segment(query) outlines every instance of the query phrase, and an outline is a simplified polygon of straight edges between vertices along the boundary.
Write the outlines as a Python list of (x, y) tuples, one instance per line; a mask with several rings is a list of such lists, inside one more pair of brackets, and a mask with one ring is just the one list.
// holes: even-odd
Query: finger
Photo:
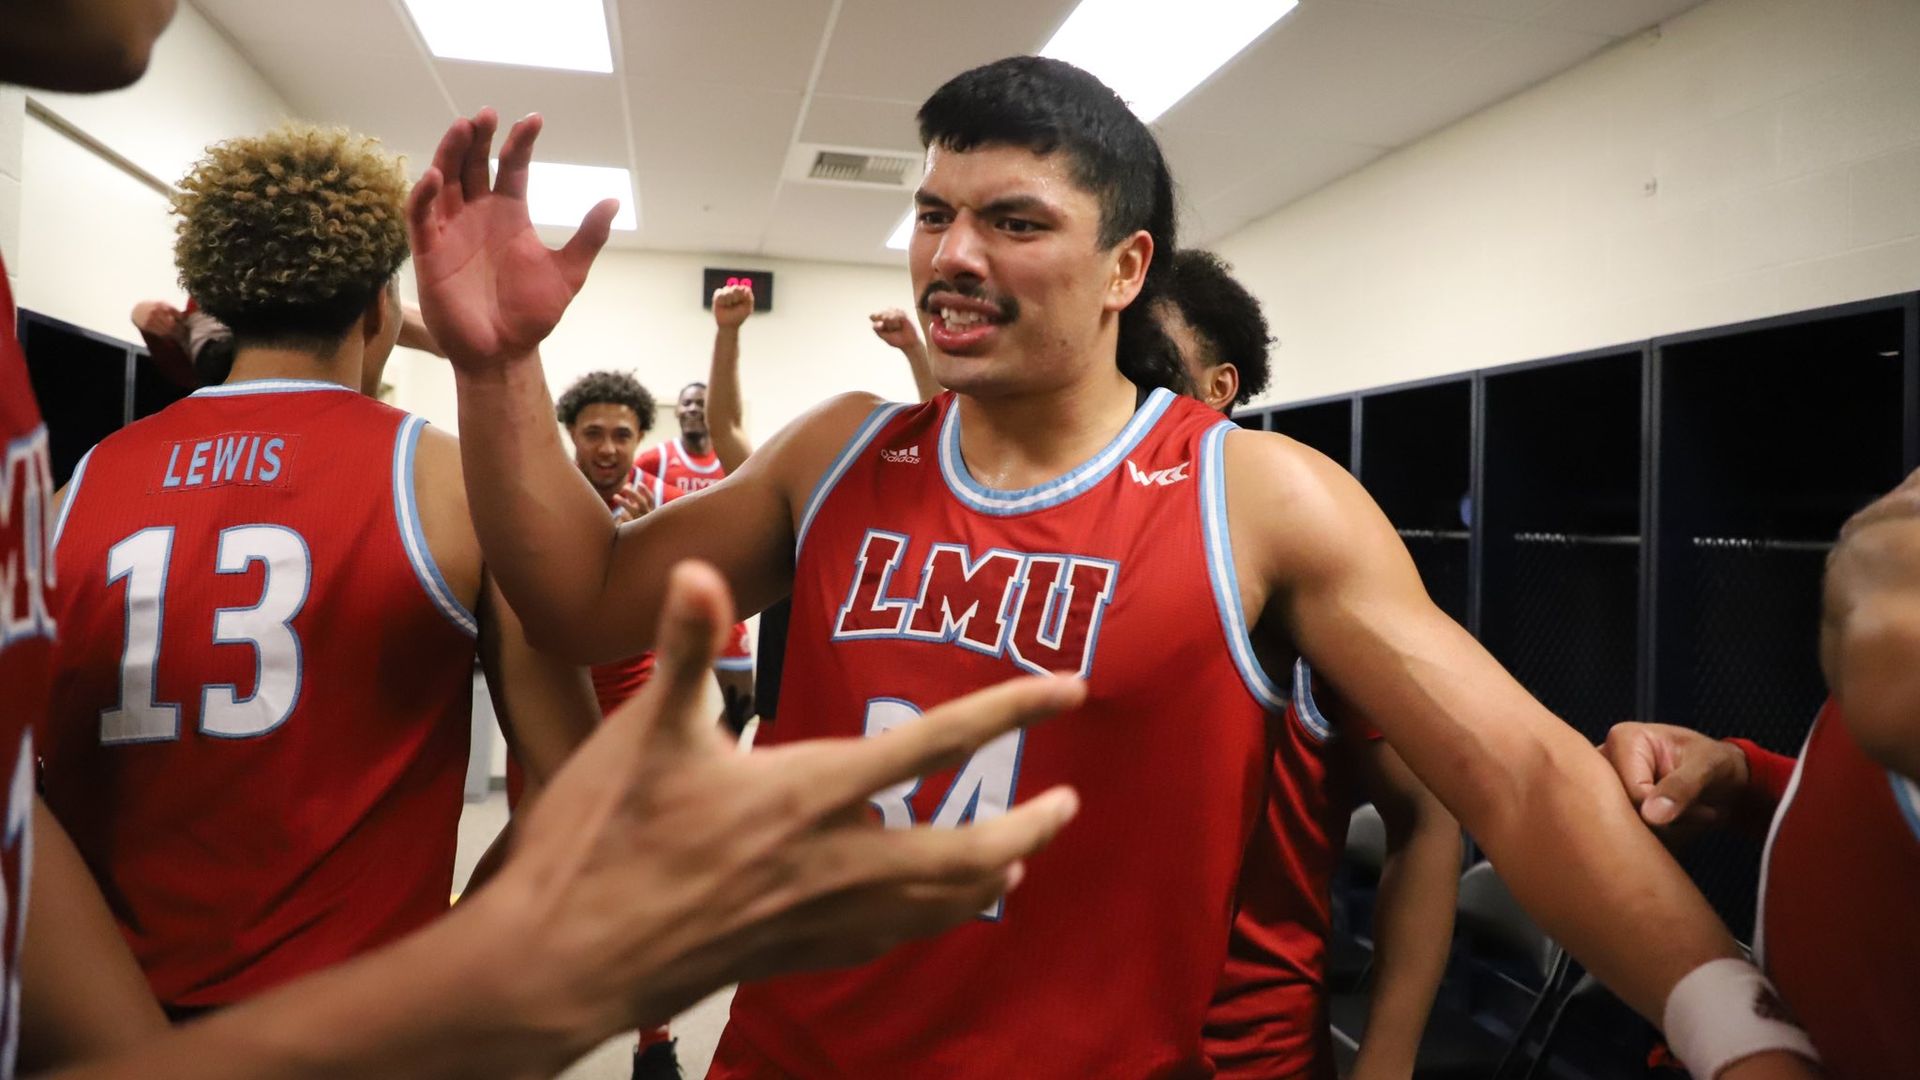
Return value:
[(1086, 696), (1086, 684), (1075, 678), (1057, 676), (1017, 678), (973, 693), (929, 711), (924, 717), (887, 732), (884, 736), (855, 740), (831, 740), (782, 748), (794, 759), (787, 764), (810, 801), (817, 800), (824, 810), (862, 801), (880, 789), (957, 764), (984, 744), (1001, 735), (1081, 704)]
[(1079, 811), (1079, 797), (1070, 787), (1052, 789), (991, 819), (956, 828), (925, 826), (908, 829), (845, 828), (804, 847), (799, 856), (808, 864), (799, 867), (799, 875), (818, 875), (801, 886), (804, 896), (882, 884), (937, 886), (963, 886), (989, 878), (1004, 888), (1015, 885), (1021, 872), (1013, 868), (1048, 845)]
[(637, 503), (644, 512), (649, 512), (655, 508), (655, 499), (650, 489), (632, 489)]
[(524, 200), (526, 196), (527, 180), (534, 144), (543, 126), (542, 116), (534, 112), (522, 118), (513, 125), (502, 144), (493, 190), (496, 194)]
[(704, 719), (695, 719), (702, 705), (713, 662), (723, 647), (732, 621), (732, 604), (725, 585), (711, 566), (689, 560), (672, 567), (656, 640), (656, 666), (642, 697), (648, 696), (654, 731), (685, 733), (708, 728)]
[(437, 166), (429, 166), (409, 194), (406, 209), (412, 254), (417, 257), (431, 249), (436, 238), (431, 226), (432, 208), (444, 185), (443, 176)]
[(1602, 747), (1603, 755), (1613, 768), (1629, 799), (1637, 806), (1647, 797), (1658, 777), (1655, 758), (1651, 748), (1652, 738), (1644, 725), (1635, 723), (1616, 724), (1609, 732)]
[(587, 213), (580, 227), (556, 256), (563, 276), (575, 291), (583, 285), (593, 262), (609, 237), (612, 222), (620, 207), (618, 199), (606, 199), (597, 204)]
[(1641, 808), (1642, 817), (1651, 825), (1662, 826), (1671, 823), (1694, 805), (1710, 778), (1712, 763), (1707, 755), (1695, 753), (1677, 761), (1677, 767), (1660, 778)]
[(438, 170), (440, 185), (437, 190), (441, 209), (444, 214), (456, 212), (463, 201), (460, 186), (453, 181), (461, 175), (474, 132), (472, 121), (465, 117), (458, 117), (449, 126), (435, 152), (429, 171)]
[(480, 110), (473, 119), (473, 134), (466, 151), (460, 172), (462, 192), (466, 200), (473, 201), (484, 197), (490, 191), (489, 162), (492, 139), (498, 124), (497, 113), (490, 107)]

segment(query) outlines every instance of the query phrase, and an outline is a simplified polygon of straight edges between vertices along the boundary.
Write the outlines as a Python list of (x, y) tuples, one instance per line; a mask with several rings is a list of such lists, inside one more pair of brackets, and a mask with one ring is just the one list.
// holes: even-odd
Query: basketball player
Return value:
[[(697, 382), (686, 385), (678, 396), (675, 413), (682, 434), (640, 453), (635, 469), (652, 477), (651, 491), (655, 506), (666, 501), (668, 487), (687, 494), (716, 485), (752, 451), (738, 420), (738, 334), (741, 323), (752, 310), (750, 289), (735, 286), (716, 291), (713, 310), (717, 325), (711, 376), (732, 392), (731, 421), (716, 432), (707, 422), (708, 384)], [(745, 622), (736, 625), (715, 667), (728, 725), (738, 735), (755, 712), (753, 659)]]
[(67, 486), (55, 542), (68, 572), (55, 619), (70, 630), (58, 646), (43, 775), (45, 797), (95, 874), (162, 1005), (177, 1018), (232, 1003), (398, 938), (446, 912), (468, 754), (473, 668), (477, 652), (514, 754), (543, 782), (599, 721), (582, 671), (532, 651), (485, 576), (460, 490), (458, 442), (363, 394), (377, 385), (402, 323), (396, 275), (407, 254), (402, 212), (405, 173), (374, 142), (337, 130), (296, 125), (216, 145), (179, 185), (176, 261), (189, 292), (236, 336), (230, 377), (106, 438), (82, 459)]
[[(787, 692), (771, 742), (886, 734), (933, 702), (1015, 671), (1070, 670), (1090, 679), (1089, 705), (1053, 728), (1018, 737), (884, 793), (873, 803), (889, 825), (949, 825), (993, 816), (1025, 784), (1072, 776), (1087, 802), (1086, 821), (1039, 862), (1022, 893), (967, 926), (855, 970), (742, 985), (714, 1075), (1187, 1075), (1205, 1071), (1199, 1030), (1223, 962), (1239, 860), (1262, 800), (1266, 718), (1288, 706), (1295, 662), (1304, 660), (1398, 751), (1489, 851), (1544, 926), (1643, 1013), (1685, 1026), (1704, 1014), (1724, 1042), (1683, 1047), (1702, 1075), (1806, 1075), (1803, 1033), (1753, 1011), (1748, 968), (1721, 982), (1681, 979), (1738, 949), (1679, 870), (1639, 824), (1599, 755), (1533, 700), (1428, 598), (1391, 525), (1344, 471), (1291, 441), (1244, 431), (1164, 387), (1186, 383), (1177, 359), (1152, 346), (1153, 251), (1174, 249), (1172, 183), (1150, 134), (1107, 87), (1059, 62), (1018, 57), (962, 74), (938, 90), (919, 113), (928, 154), (909, 265), (938, 380), (952, 391), (919, 408), (845, 395), (815, 409), (754, 454), (727, 483), (615, 529), (598, 500), (565, 483), (537, 349), (577, 290), (583, 250), (570, 277), (537, 272), (522, 189), (539, 118), (520, 121), (503, 144), (498, 182), (485, 181), (494, 115), (452, 125), (410, 202), (424, 316), (455, 365), (476, 529), (504, 590), (542, 642), (582, 662), (646, 644), (664, 559), (704, 551), (752, 611), (793, 592)], [(614, 206), (603, 202), (582, 228), (599, 236)], [(1660, 926), (1665, 949), (1644, 949), (1647, 926)]]
[[(733, 607), (712, 571), (692, 565), (675, 569), (663, 615), (660, 671), (647, 692), (600, 729), (534, 809), (499, 879), (453, 913), (392, 946), (168, 1033), (148, 995), (142, 1016), (111, 1008), (131, 995), (97, 992), (103, 965), (117, 962), (141, 995), (146, 990), (79, 858), (34, 794), (32, 730), (46, 719), (59, 588), (51, 551), (55, 514), (48, 445), (15, 331), (11, 297), (0, 271), (0, 438), (8, 446), (0, 495), (0, 678), (0, 775), (10, 776), (5, 828), (0, 831), (0, 1078), (14, 1073), (21, 1025), (39, 1039), (48, 1064), (111, 1055), (60, 1076), (112, 1078), (549, 1075), (615, 1032), (664, 1017), (735, 979), (871, 957), (898, 941), (957, 923), (1004, 894), (1022, 866), (1074, 813), (1072, 793), (1057, 791), (962, 833), (877, 834), (847, 812), (876, 791), (1083, 699), (1083, 688), (1065, 680), (1024, 680), (954, 703), (887, 740), (742, 756), (695, 715), (699, 685)], [(137, 79), (174, 8), (170, 0), (22, 0), (0, 25), (0, 79), (73, 91), (112, 89)], [(35, 914), (28, 918), (27, 878), (32, 876)]]
[[(1280, 726), (1270, 761), (1273, 787), (1242, 869), (1233, 933), (1223, 977), (1207, 1014), (1205, 1050), (1221, 1077), (1332, 1077), (1334, 1062), (1328, 1027), (1325, 961), (1331, 926), (1330, 889), (1353, 807), (1372, 801), (1386, 824), (1387, 855), (1374, 917), (1375, 959), (1365, 1036), (1352, 1075), (1359, 1078), (1411, 1075), (1428, 1014), (1449, 954), (1461, 849), (1458, 825), (1377, 733), (1343, 723), (1340, 703), (1322, 689), (1316, 698), (1303, 683)], [(1159, 326), (1180, 352), (1193, 396), (1223, 415), (1259, 394), (1267, 386), (1269, 331), (1259, 303), (1211, 252), (1184, 248), (1173, 255), (1165, 294), (1153, 306)], [(871, 317), (877, 337), (903, 352), (916, 375), (927, 367), (925, 346), (903, 311), (884, 311)]]
[(1920, 901), (1920, 697), (1914, 675), (1920, 644), (1920, 472), (1847, 523), (1828, 561), (1821, 643), (1822, 664), (1832, 695), (1819, 712), (1799, 760), (1770, 752), (1746, 739), (1717, 740), (1678, 726), (1622, 723), (1610, 731), (1604, 749), (1624, 788), (1650, 826), (1688, 831), (1720, 823), (1739, 825), (1766, 837), (1754, 952), (1778, 986), (1786, 1008), (1807, 1027), (1831, 1075), (1844, 1079), (1920, 1075), (1920, 983), (1920, 951), (1910, 924)]

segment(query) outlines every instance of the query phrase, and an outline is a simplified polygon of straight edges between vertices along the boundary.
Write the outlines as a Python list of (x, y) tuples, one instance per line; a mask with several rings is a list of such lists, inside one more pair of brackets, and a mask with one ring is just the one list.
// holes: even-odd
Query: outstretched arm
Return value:
[(712, 309), (716, 324), (707, 395), (707, 416), (713, 449), (724, 469), (731, 474), (739, 469), (753, 449), (744, 427), (743, 406), (739, 368), (741, 326), (754, 311), (755, 299), (750, 285), (730, 285), (716, 290), (712, 299)]
[[(1404, 546), (1376, 505), (1347, 473), (1320, 455), (1282, 437), (1235, 431), (1225, 438), (1231, 541), (1245, 603), (1263, 612), (1262, 625), (1288, 634), (1319, 675), (1371, 722), (1486, 850), (1525, 908), (1597, 976), (1644, 1016), (1663, 1023), (1670, 993), (1681, 978), (1711, 960), (1740, 957), (1739, 948), (1671, 857), (1642, 825), (1603, 758), (1576, 732), (1542, 707), (1468, 634), (1433, 605)], [(1648, 948), (1647, 927), (1660, 927), (1660, 947)]]
[(526, 175), (541, 119), (531, 116), (516, 124), (502, 146), (497, 176), (489, 182), (489, 146), (497, 120), (489, 109), (476, 118), (455, 121), (409, 199), (409, 217), (423, 316), (455, 368), (463, 442), (463, 468), (475, 528), (489, 568), (535, 645), (580, 664), (613, 659), (646, 649), (664, 593), (665, 568), (681, 557), (699, 555), (719, 568), (749, 613), (783, 595), (790, 571), (792, 527), (788, 496), (797, 470), (819, 474), (867, 409), (843, 404), (844, 418), (830, 406), (821, 412), (831, 445), (811, 463), (768, 463), (764, 449), (724, 484), (617, 529), (603, 503), (571, 463), (556, 425), (537, 349), (583, 284), (617, 206), (611, 199), (595, 207), (574, 237), (559, 252), (547, 249), (532, 229), (525, 200)]
[(732, 611), (712, 571), (688, 565), (674, 574), (656, 677), (570, 760), (529, 814), (507, 866), (490, 886), (427, 928), (388, 947), (190, 1024), (110, 1061), (60, 1074), (77, 1078), (289, 1078), (351, 1076), (431, 1077), (553, 1075), (605, 1037), (666, 1018), (727, 982), (870, 959), (896, 943), (968, 921), (1020, 878), (1023, 859), (1046, 844), (1075, 812), (1073, 793), (1056, 788), (989, 822), (956, 829), (880, 830), (859, 809), (872, 792), (950, 763), (999, 735), (1084, 700), (1084, 686), (1066, 679), (1019, 679), (946, 705), (881, 739), (816, 742), (740, 755), (702, 709), (704, 681)]

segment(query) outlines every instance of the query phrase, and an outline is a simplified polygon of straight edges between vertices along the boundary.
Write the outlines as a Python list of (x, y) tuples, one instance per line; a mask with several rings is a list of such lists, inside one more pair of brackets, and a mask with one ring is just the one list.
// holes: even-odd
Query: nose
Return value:
[(940, 234), (931, 265), (936, 276), (960, 287), (985, 280), (986, 274), (985, 247), (970, 214), (960, 214)]

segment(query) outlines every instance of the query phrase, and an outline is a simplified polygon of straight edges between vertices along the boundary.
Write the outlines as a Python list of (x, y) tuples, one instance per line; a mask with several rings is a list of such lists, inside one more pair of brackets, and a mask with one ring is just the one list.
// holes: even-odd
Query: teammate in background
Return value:
[(919, 401), (929, 401), (944, 389), (934, 378), (924, 343), (921, 339), (912, 315), (902, 309), (890, 308), (871, 314), (869, 320), (875, 335), (883, 342), (900, 351), (907, 359)]
[[(191, 296), (183, 309), (162, 301), (141, 301), (132, 308), (131, 320), (141, 334), (152, 360), (177, 383), (191, 387), (218, 385), (227, 379), (233, 360), (233, 334), (223, 323), (200, 308)], [(403, 302), (398, 346), (421, 350), (437, 356), (442, 355), (424, 325), (417, 306)], [(361, 388), (370, 396), (378, 398), (377, 372), (375, 385)]]
[(68, 569), (55, 618), (68, 629), (55, 653), (54, 693), (44, 757), (44, 795), (93, 871), (160, 1001), (176, 1020), (240, 1000), (394, 940), (446, 913), (470, 737), (471, 675), (477, 651), (510, 745), (538, 780), (545, 781), (599, 720), (581, 670), (533, 651), (484, 573), (460, 485), (458, 442), (371, 398), (402, 324), (396, 274), (406, 257), (403, 170), (371, 140), (336, 129), (295, 125), (214, 146), (179, 185), (176, 260), (188, 289), (235, 337), (230, 377), (106, 438), (81, 460), (65, 490), (55, 552)]
[[(1302, 671), (1288, 716), (1269, 759), (1273, 787), (1242, 868), (1232, 938), (1222, 980), (1207, 1015), (1206, 1050), (1220, 1077), (1334, 1077), (1325, 976), (1326, 947), (1331, 933), (1330, 889), (1353, 808), (1372, 801), (1386, 826), (1387, 850), (1372, 927), (1375, 946), (1369, 1013), (1352, 1078), (1412, 1076), (1426, 1021), (1449, 956), (1461, 854), (1460, 828), (1435, 795), (1412, 774), (1398, 754), (1325, 688), (1312, 688)], [(1231, 267), (1211, 252), (1186, 248), (1173, 253), (1166, 293), (1153, 306), (1160, 327), (1180, 352), (1194, 396), (1223, 415), (1261, 393), (1269, 382), (1269, 329), (1260, 304), (1231, 274)]]
[(1616, 724), (1602, 748), (1648, 825), (1682, 837), (1715, 825), (1734, 825), (1766, 839), (1754, 949), (1792, 1015), (1807, 1026), (1831, 1076), (1845, 1080), (1920, 1075), (1920, 987), (1912, 975), (1920, 966), (1920, 942), (1911, 931), (1912, 912), (1920, 909), (1920, 711), (1920, 682), (1913, 677), (1920, 651), (1920, 472), (1848, 521), (1827, 563), (1820, 658), (1831, 696), (1821, 708), (1798, 760), (1738, 738), (1716, 739), (1679, 726), (1641, 723)]
[[(1061, 62), (1024, 56), (965, 72), (935, 92), (919, 112), (928, 158), (909, 261), (943, 396), (917, 408), (844, 395), (797, 421), (720, 486), (615, 529), (598, 500), (566, 486), (537, 349), (574, 294), (522, 272), (528, 221), (520, 172), (540, 123), (523, 119), (507, 137), (499, 183), (485, 183), (494, 117), (456, 121), (436, 155), (437, 172), (475, 178), (459, 188), (424, 182), (411, 204), (423, 313), (455, 365), (475, 522), (491, 564), (539, 641), (583, 661), (646, 645), (666, 562), (696, 550), (711, 557), (751, 611), (793, 592), (789, 669), (807, 674), (783, 704), (773, 743), (896, 732), (923, 704), (1022, 670), (1077, 670), (1091, 680), (1088, 705), (1058, 725), (1001, 743), (875, 799), (889, 825), (991, 818), (1022, 783), (1074, 779), (1088, 809), (1013, 898), (981, 920), (858, 969), (742, 985), (714, 1075), (1085, 1075), (1199, 1072), (1201, 1020), (1221, 972), (1240, 857), (1262, 799), (1267, 720), (1291, 704), (1289, 672), (1303, 659), (1398, 751), (1482, 843), (1544, 927), (1643, 1014), (1720, 1035), (1681, 1049), (1704, 1076), (1809, 1075), (1804, 1034), (1757, 1011), (1736, 944), (1635, 815), (1595, 750), (1545, 710), (1430, 601), (1391, 524), (1345, 471), (1287, 439), (1246, 431), (1164, 388), (1187, 381), (1144, 309), (1159, 285), (1152, 253), (1174, 250), (1172, 182), (1150, 133), (1109, 88)], [(1661, 927), (1663, 949), (1647, 951), (1645, 927)]]

